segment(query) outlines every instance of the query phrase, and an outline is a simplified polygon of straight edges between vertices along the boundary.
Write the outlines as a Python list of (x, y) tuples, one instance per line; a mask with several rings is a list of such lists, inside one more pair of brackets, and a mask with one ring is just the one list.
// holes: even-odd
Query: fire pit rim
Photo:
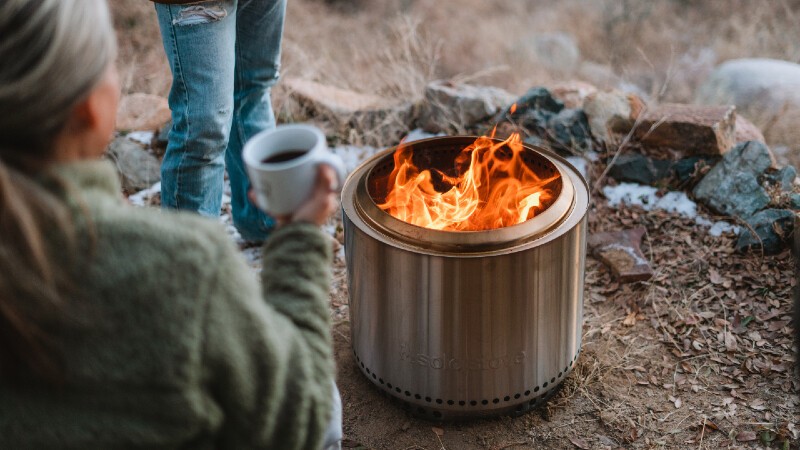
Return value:
[[(550, 206), (535, 217), (520, 224), (490, 230), (472, 231), (448, 231), (428, 229), (397, 219), (379, 208), (368, 190), (367, 182), (373, 169), (377, 164), (397, 150), (399, 146), (392, 147), (374, 155), (360, 164), (345, 181), (342, 193), (342, 207), (352, 220), (361, 222), (370, 233), (387, 240), (391, 245), (418, 253), (454, 257), (482, 257), (519, 251), (544, 243), (557, 237), (572, 226), (571, 222), (575, 220), (573, 211), (584, 209), (589, 202), (588, 185), (572, 164), (553, 152), (534, 145), (524, 144), (525, 149), (537, 153), (554, 166), (561, 176), (562, 188), (558, 197)], [(406, 145), (423, 145), (432, 141), (457, 139), (474, 140), (475, 136), (442, 136), (415, 141)], [(494, 139), (497, 143), (503, 140)]]

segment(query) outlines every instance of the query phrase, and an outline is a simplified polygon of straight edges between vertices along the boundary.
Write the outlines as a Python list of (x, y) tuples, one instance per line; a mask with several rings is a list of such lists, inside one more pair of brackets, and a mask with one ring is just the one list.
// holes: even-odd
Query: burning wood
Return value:
[(388, 178), (388, 194), (385, 200), (379, 207), (393, 216), (408, 223), (427, 228), (450, 231), (476, 231), (494, 229), (519, 224), (534, 217), (537, 213), (545, 209), (553, 197), (553, 191), (547, 188), (548, 184), (560, 178), (559, 174), (543, 179), (523, 159), (522, 155), (526, 151), (518, 134), (513, 134), (503, 142), (496, 142), (492, 137), (481, 136), (462, 151), (454, 161), (453, 175), (431, 168), (421, 168), (413, 162), (413, 152), (410, 146), (400, 146), (394, 156), (395, 167)]

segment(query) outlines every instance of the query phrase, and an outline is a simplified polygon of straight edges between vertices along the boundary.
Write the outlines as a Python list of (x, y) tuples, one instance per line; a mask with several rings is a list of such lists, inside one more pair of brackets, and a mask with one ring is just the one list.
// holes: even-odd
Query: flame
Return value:
[[(522, 154), (526, 151), (517, 132), (501, 143), (493, 141), (494, 129), (490, 137), (482, 136), (461, 151), (454, 162), (456, 176), (450, 176), (438, 170), (421, 170), (412, 161), (413, 152), (410, 146), (401, 144), (395, 152), (394, 157), (395, 166), (388, 179), (388, 194), (384, 202), (378, 206), (396, 218), (415, 225), (432, 229), (452, 231), (475, 231), (493, 229), (519, 224), (534, 217), (554, 193), (544, 186), (559, 178), (558, 174), (546, 179), (541, 178), (522, 160)], [(434, 184), (444, 185), (446, 191), (436, 189)]]

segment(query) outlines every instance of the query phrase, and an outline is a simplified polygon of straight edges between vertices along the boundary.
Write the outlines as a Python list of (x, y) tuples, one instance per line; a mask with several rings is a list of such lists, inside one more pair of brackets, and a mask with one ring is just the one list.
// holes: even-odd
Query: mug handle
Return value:
[(337, 155), (329, 151), (327, 151), (319, 155), (317, 161), (317, 165), (324, 164), (329, 166), (334, 169), (337, 175), (337, 185), (333, 190), (337, 192), (340, 192), (345, 180), (347, 174), (345, 168), (343, 160)]

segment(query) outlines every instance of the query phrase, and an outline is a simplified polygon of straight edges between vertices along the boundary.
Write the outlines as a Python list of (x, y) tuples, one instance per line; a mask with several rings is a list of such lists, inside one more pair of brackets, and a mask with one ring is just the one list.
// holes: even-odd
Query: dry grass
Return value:
[[(292, 0), (288, 4), (283, 52), (283, 76), (310, 79), (334, 86), (403, 101), (419, 101), (426, 83), (436, 78), (459, 78), (500, 87), (518, 95), (534, 85), (546, 85), (567, 79), (580, 79), (602, 87), (626, 86), (655, 101), (692, 102), (694, 92), (715, 65), (736, 57), (771, 57), (797, 62), (800, 58), (800, 0), (551, 0), (532, 0), (509, 2), (488, 2), (477, 0)], [(121, 48), (120, 65), (125, 92), (145, 92), (167, 95), (169, 76), (151, 3), (142, 1), (112, 2)], [(580, 49), (580, 65), (567, 70), (549, 65), (537, 55), (535, 40), (542, 33), (568, 33)], [(800, 150), (800, 132), (787, 120), (776, 124), (775, 117), (753, 117), (771, 143)], [(280, 118), (295, 118), (287, 92), (279, 83), (272, 97)], [(341, 137), (346, 142), (391, 145), (397, 142), (377, 142), (375, 137), (387, 134), (363, 130), (364, 137), (357, 132)], [(800, 159), (788, 156), (790, 162), (799, 163)]]
[[(284, 76), (302, 77), (363, 92), (403, 98), (415, 98), (429, 79), (479, 74), (480, 81), (519, 93), (531, 86), (582, 74), (551, 74), (532, 50), (535, 35), (552, 32), (565, 32), (575, 38), (584, 60), (610, 67), (622, 79), (657, 97), (668, 78), (663, 96), (672, 101), (689, 101), (695, 86), (715, 64), (731, 58), (755, 56), (800, 61), (800, 5), (799, 0), (713, 0), (698, 2), (687, 0), (533, 0), (513, 2), (410, 0), (354, 0), (346, 3), (353, 6), (345, 8), (330, 0), (296, 0), (289, 2), (283, 50)], [(127, 90), (165, 94), (167, 86), (163, 79), (166, 70), (151, 4), (143, 2), (114, 2), (113, 6), (121, 42), (124, 72), (129, 72)]]

